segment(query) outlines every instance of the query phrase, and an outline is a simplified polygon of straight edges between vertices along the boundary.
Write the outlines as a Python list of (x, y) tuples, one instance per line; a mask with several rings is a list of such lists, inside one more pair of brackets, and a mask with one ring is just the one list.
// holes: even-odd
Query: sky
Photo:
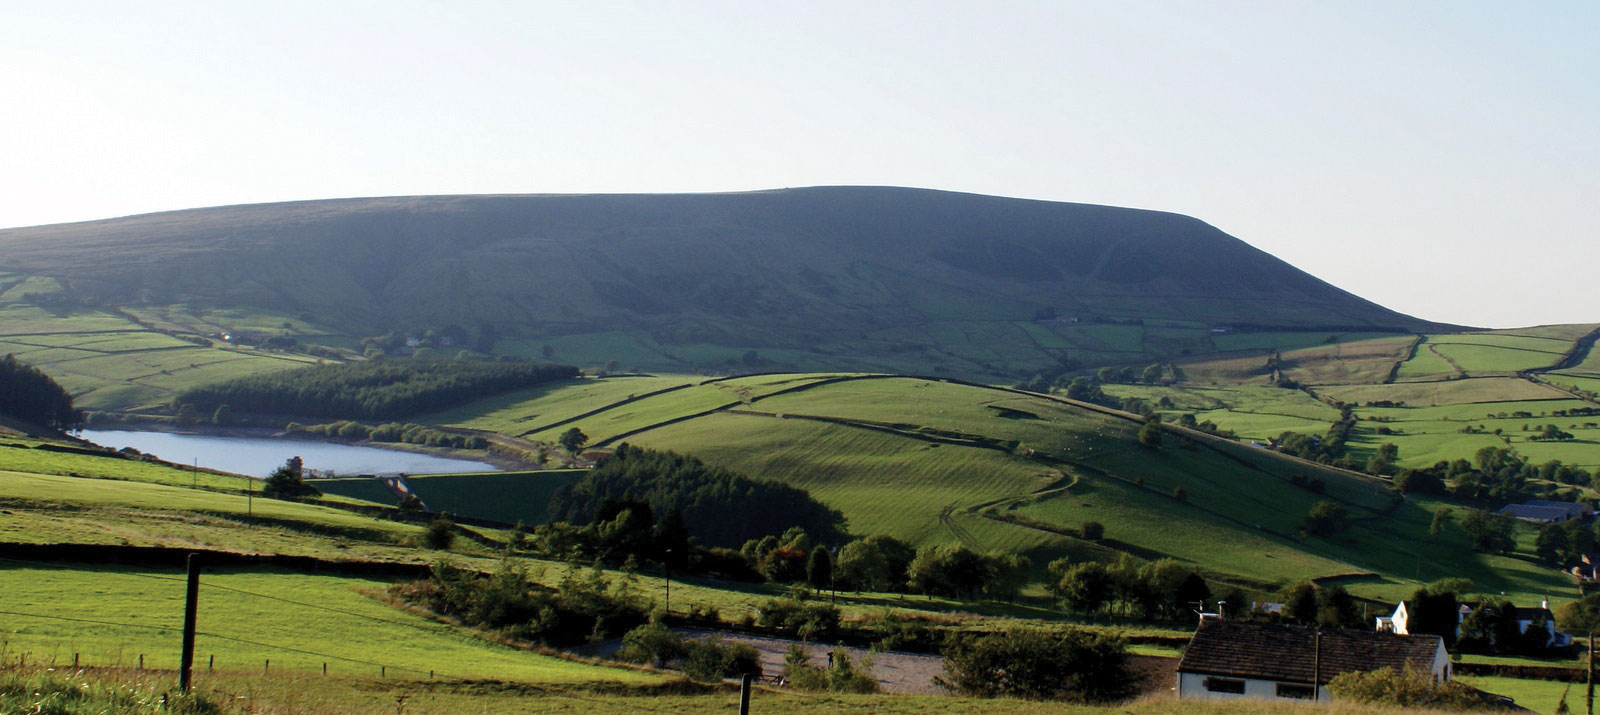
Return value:
[(86, 220), (191, 207), (337, 197), (433, 194), (736, 191), (814, 185), (893, 185), (1164, 210), (1195, 216), (1348, 291), (1424, 319), (1483, 327), (1600, 321), (1595, 278), (1600, 232), (1600, 2), (1057, 1), (1053, 2), (719, 2), (356, 2), (103, 2), (8, 0), (0, 18), (0, 228)]

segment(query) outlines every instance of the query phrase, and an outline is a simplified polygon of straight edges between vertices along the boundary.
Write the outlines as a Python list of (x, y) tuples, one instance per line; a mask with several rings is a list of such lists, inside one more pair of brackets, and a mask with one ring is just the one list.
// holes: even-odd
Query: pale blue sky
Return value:
[(1159, 209), (1193, 215), (1355, 293), (1424, 318), (1485, 326), (1600, 321), (1594, 274), (1600, 243), (1600, 3), (1364, 2), (562, 2), (12, 2), (0, 14), (0, 226), (30, 225), (208, 205), (349, 196), (455, 193), (724, 191), (827, 184), (901, 185)]

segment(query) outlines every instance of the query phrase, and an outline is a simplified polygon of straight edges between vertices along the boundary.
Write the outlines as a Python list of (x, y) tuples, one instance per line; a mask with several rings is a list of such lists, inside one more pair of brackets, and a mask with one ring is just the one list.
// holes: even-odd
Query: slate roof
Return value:
[(1583, 516), (1585, 510), (1585, 506), (1577, 503), (1537, 499), (1531, 499), (1524, 502), (1524, 506), (1546, 507), (1560, 509), (1567, 513), (1571, 517), (1575, 518)]
[(1510, 516), (1514, 518), (1537, 521), (1557, 521), (1575, 516), (1566, 509), (1558, 507), (1539, 506), (1522, 504), (1523, 505), (1508, 505), (1500, 509), (1497, 514)]
[[(1212, 619), (1201, 622), (1178, 667), (1179, 672), (1310, 684), (1313, 678), (1316, 631), (1313, 627), (1283, 624), (1265, 624)], [(1370, 630), (1322, 629), (1320, 646), (1320, 684), (1325, 684), (1335, 676), (1344, 672), (1373, 670), (1383, 667), (1404, 668), (1407, 664), (1430, 672), (1442, 640), (1436, 635), (1402, 635)]]

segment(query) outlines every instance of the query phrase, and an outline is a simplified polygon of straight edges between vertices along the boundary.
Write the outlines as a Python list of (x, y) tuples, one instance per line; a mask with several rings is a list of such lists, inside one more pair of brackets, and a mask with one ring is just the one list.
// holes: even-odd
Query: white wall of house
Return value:
[[(1281, 698), (1278, 694), (1278, 681), (1243, 678), (1223, 678), (1199, 674), (1179, 672), (1179, 695), (1181, 699), (1234, 700), (1243, 698), (1292, 701), (1301, 699)], [(1208, 678), (1243, 681), (1244, 693), (1215, 692), (1208, 690), (1205, 683)], [(1318, 700), (1327, 701), (1330, 697), (1325, 688), (1318, 688)]]

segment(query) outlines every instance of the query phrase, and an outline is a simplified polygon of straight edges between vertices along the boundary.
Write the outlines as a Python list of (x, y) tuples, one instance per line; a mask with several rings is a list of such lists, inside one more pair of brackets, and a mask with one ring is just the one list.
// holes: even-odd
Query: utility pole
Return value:
[(1320, 681), (1320, 625), (1316, 627), (1314, 638), (1313, 679), (1313, 701), (1320, 701), (1321, 688)]
[(254, 478), (246, 476), (247, 484), (247, 517), (253, 517), (253, 490)]
[(664, 613), (670, 616), (670, 563), (672, 550), (669, 546), (665, 551), (666, 559), (664, 563), (665, 573), (665, 590)]
[(193, 464), (192, 477), (192, 487), (197, 487), (197, 481), (198, 461), (196, 457)]
[(1592, 628), (1588, 634), (1587, 688), (1586, 697), (1586, 712), (1590, 715), (1594, 715), (1594, 632)]
[(199, 582), (199, 573), (198, 554), (190, 553), (187, 558), (187, 576), (186, 601), (180, 665), (180, 693), (190, 693), (191, 685), (197, 612), (197, 602)]

